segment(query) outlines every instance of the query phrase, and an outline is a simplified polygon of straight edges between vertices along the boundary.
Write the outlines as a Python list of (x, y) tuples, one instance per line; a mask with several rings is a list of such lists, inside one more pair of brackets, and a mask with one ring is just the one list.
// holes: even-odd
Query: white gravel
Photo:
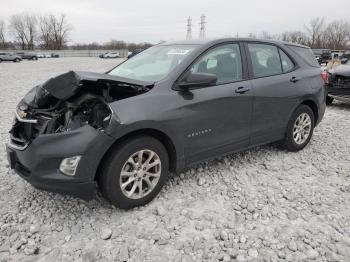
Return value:
[[(128, 212), (115, 209), (103, 199), (87, 203), (81, 200), (36, 190), (9, 170), (4, 148), (0, 148), (0, 261), (167, 261), (350, 261), (350, 105), (337, 103), (328, 108), (323, 122), (317, 127), (310, 145), (299, 153), (288, 153), (272, 145), (257, 148), (198, 165), (182, 174), (172, 176), (158, 197), (148, 205)], [(103, 72), (112, 67), (118, 61), (93, 58), (60, 58), (16, 63), (0, 63), (0, 140), (6, 142), (16, 104), (29, 89), (53, 76), (71, 69)]]

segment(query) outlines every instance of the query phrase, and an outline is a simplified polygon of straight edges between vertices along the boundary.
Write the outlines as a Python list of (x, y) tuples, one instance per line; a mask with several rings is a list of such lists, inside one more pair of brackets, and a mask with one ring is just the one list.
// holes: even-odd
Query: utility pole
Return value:
[(205, 22), (206, 17), (203, 13), (200, 18), (200, 32), (199, 37), (200, 39), (204, 39), (206, 37), (205, 33), (206, 29), (205, 27), (206, 21)]
[(192, 21), (191, 17), (188, 17), (187, 24), (187, 33), (186, 38), (187, 40), (191, 40), (192, 38)]

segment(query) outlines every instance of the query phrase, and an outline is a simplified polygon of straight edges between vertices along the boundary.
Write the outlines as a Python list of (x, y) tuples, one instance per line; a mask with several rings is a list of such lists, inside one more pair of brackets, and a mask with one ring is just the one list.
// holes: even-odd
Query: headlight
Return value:
[(81, 158), (81, 156), (74, 156), (72, 157), (66, 158), (62, 160), (60, 165), (59, 170), (64, 174), (70, 176), (74, 176), (78, 165)]

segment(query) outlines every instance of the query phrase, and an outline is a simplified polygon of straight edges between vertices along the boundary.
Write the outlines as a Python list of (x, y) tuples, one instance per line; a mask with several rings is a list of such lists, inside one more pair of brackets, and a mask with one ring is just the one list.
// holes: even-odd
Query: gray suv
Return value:
[(10, 53), (0, 53), (0, 62), (5, 61), (9, 61), (18, 62), (22, 61), (22, 57), (16, 54)]
[(325, 86), (320, 74), (321, 70), (309, 47), (284, 42), (230, 38), (224, 39), (167, 43), (152, 47), (138, 54), (104, 74), (71, 71), (51, 79), (31, 90), (18, 105), (15, 112), (16, 117), (7, 149), (10, 165), (19, 175), (37, 188), (69, 194), (88, 199), (93, 197), (97, 187), (106, 198), (118, 207), (127, 209), (148, 203), (159, 193), (170, 172), (178, 172), (197, 162), (264, 144), (278, 141), (288, 151), (302, 150), (311, 140), (314, 128), (322, 120), (325, 110)]

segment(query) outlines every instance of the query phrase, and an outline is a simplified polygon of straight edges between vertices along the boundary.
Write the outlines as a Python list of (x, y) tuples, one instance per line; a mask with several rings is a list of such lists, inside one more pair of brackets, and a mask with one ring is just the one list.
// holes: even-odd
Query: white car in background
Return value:
[(53, 54), (47, 53), (38, 53), (37, 56), (39, 58), (49, 58), (56, 57), (54, 58), (59, 57), (59, 55), (52, 53)]
[(118, 58), (120, 57), (119, 52), (108, 52), (103, 54), (102, 54), (98, 57), (103, 58)]
[(0, 53), (0, 64), (3, 61), (9, 61), (18, 62), (22, 61), (22, 57), (16, 54), (12, 53)]

